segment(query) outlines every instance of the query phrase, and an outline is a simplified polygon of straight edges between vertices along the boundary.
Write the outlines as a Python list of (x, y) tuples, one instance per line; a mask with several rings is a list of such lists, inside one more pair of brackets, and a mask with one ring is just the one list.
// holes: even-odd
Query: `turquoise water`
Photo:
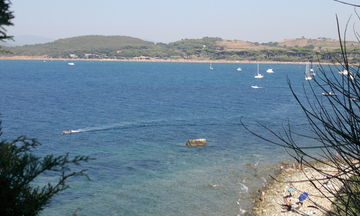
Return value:
[[(266, 136), (265, 130), (257, 125), (257, 120), (276, 130), (280, 130), (283, 123), (288, 120), (295, 122), (294, 127), (302, 131), (306, 122), (287, 86), (287, 76), (293, 83), (295, 88), (301, 94), (305, 65), (264, 64), (259, 66), (266, 78), (255, 81), (256, 64), (213, 64), (214, 70), (209, 70), (207, 63), (151, 63), (129, 62), (96, 62), (78, 61), (71, 67), (64, 61), (13, 61), (1, 60), (0, 65), (0, 112), (2, 116), (4, 137), (8, 139), (21, 135), (37, 138), (42, 144), (37, 153), (41, 155), (50, 153), (59, 154), (67, 152), (88, 155), (97, 159), (84, 165), (91, 179), (75, 178), (70, 181), (71, 188), (62, 193), (43, 211), (42, 215), (57, 216), (70, 215), (75, 212), (79, 215), (95, 215), (99, 216), (118, 215), (136, 216), (205, 215), (240, 215), (251, 207), (252, 192), (262, 185), (275, 163), (288, 157), (282, 149), (252, 136), (241, 125), (241, 120), (255, 131)], [(209, 144), (205, 147), (191, 148), (184, 146), (186, 140), (192, 138), (206, 138)], [(80, 131), (69, 136), (60, 134), (66, 128)], [(275, 74), (266, 74), (265, 70), (270, 67), (274, 68)], [(265, 87), (257, 89), (249, 88), (253, 83)], [(242, 72), (235, 71), (241, 65)]]

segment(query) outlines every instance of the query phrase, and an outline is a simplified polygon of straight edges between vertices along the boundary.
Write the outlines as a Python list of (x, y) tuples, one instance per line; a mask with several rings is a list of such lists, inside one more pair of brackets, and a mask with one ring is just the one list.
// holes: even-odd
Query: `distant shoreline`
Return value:
[[(242, 60), (208, 60), (186, 59), (139, 59), (135, 58), (125, 59), (92, 59), (70, 58), (51, 58), (40, 56), (12, 56), (10, 57), (0, 56), (0, 60), (31, 60), (54, 61), (101, 61), (124, 62), (163, 62), (186, 63), (211, 63), (209, 62), (216, 63), (235, 63), (244, 64), (249, 63), (249, 64), (253, 63), (266, 64), (307, 64), (308, 62), (274, 61), (264, 61)], [(320, 64), (333, 64), (331, 63), (327, 63), (323, 62)]]

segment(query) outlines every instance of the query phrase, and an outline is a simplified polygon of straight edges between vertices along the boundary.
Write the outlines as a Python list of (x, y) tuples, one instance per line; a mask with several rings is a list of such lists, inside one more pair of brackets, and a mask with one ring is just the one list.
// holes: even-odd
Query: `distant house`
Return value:
[(77, 58), (79, 57), (75, 54), (69, 54), (70, 58)]

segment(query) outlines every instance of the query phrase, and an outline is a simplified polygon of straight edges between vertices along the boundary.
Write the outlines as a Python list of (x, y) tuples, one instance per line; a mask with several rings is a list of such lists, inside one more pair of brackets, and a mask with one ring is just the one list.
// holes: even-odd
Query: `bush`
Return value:
[[(84, 156), (79, 156), (71, 157), (67, 154), (58, 156), (51, 155), (47, 155), (43, 157), (39, 157), (32, 153), (35, 148), (41, 144), (35, 139), (31, 139), (21, 136), (11, 141), (2, 140), (1, 121), (0, 124), (0, 216), (33, 216), (38, 215), (41, 210), (48, 204), (53, 196), (69, 187), (65, 182), (71, 177), (85, 175), (85, 170), (75, 171), (71, 171), (70, 166), (77, 165), (81, 162), (87, 161), (91, 158)], [(48, 173), (58, 177), (53, 183), (48, 183), (42, 186), (38, 186), (34, 183), (40, 178)]]

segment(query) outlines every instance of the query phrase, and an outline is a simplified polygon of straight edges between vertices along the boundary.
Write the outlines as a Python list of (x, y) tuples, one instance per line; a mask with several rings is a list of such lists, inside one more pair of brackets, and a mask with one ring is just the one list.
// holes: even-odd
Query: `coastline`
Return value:
[[(168, 59), (146, 58), (140, 58), (118, 59), (98, 59), (66, 58), (51, 58), (43, 56), (0, 56), (0, 60), (30, 60), (53, 61), (97, 61), (120, 62), (162, 62), (167, 63), (165, 62), (174, 63), (211, 63), (209, 62), (216, 63), (228, 63), (251, 64), (255, 63), (264, 64), (298, 64), (303, 65), (301, 64), (306, 64), (309, 62), (302, 62), (280, 61), (265, 61), (243, 60), (220, 60), (198, 59)], [(331, 64), (333, 63), (326, 63), (320, 64)]]
[[(326, 190), (339, 190), (339, 183), (337, 180), (329, 178), (335, 171), (332, 167), (317, 164), (313, 165), (318, 169), (327, 170), (328, 175), (324, 176), (317, 172), (313, 168), (307, 167), (301, 168), (293, 165), (284, 169), (282, 165), (279, 173), (275, 173), (275, 177), (266, 184), (264, 188), (259, 190), (252, 212), (256, 216), (264, 216), (262, 215), (273, 216), (282, 215), (284, 216), (309, 215), (323, 216), (328, 215), (327, 212), (317, 207), (314, 203), (320, 204), (325, 209), (331, 210), (331, 201), (324, 197), (306, 178), (316, 179), (315, 183), (318, 188), (325, 187), (321, 192), (330, 197), (330, 193)], [(301, 206), (298, 205), (299, 201), (299, 197), (305, 192), (309, 195), (303, 202)], [(287, 208), (286, 204), (291, 204), (291, 209)]]

